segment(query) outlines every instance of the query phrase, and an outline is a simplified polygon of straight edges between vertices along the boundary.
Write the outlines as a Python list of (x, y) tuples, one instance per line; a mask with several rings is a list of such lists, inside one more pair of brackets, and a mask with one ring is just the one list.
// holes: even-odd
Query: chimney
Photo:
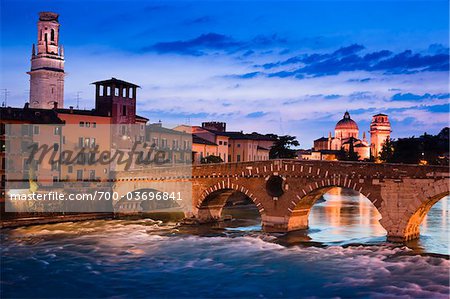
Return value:
[(29, 104), (27, 101), (24, 106), (24, 109), (28, 109), (29, 108)]
[(57, 109), (58, 108), (58, 104), (55, 100), (55, 102), (53, 102), (53, 109)]

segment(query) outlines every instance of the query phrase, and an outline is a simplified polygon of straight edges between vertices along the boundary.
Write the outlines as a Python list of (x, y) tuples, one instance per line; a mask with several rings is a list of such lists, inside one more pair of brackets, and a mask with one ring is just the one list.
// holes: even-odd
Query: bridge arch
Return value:
[(205, 189), (201, 194), (198, 202), (196, 206), (198, 220), (202, 222), (207, 222), (217, 220), (221, 218), (222, 211), (230, 197), (236, 192), (246, 196), (255, 204), (262, 218), (265, 214), (265, 209), (262, 203), (249, 188), (241, 184), (234, 183), (230, 184), (224, 180), (217, 183)]
[(346, 178), (340, 178), (338, 179), (325, 179), (308, 184), (297, 193), (295, 197), (291, 202), (287, 215), (288, 219), (287, 228), (288, 231), (303, 229), (307, 229), (309, 226), (309, 215), (314, 204), (326, 193), (332, 189), (337, 187), (345, 189), (349, 189), (357, 192), (367, 198), (377, 210), (377, 211), (381, 213), (379, 208), (381, 200), (376, 198), (368, 189), (366, 190), (364, 185), (356, 181)]
[[(403, 235), (400, 241), (408, 241), (414, 239), (419, 238), (420, 234), (420, 226), (424, 220), (425, 217), (433, 206), (438, 202), (445, 197), (450, 195), (449, 186), (448, 181), (444, 180), (439, 180), (433, 184), (423, 188), (422, 187), (423, 201), (415, 201), (415, 205), (413, 203), (405, 214), (401, 223), (402, 224), (401, 231)], [(389, 239), (395, 241), (399, 239), (394, 236)]]

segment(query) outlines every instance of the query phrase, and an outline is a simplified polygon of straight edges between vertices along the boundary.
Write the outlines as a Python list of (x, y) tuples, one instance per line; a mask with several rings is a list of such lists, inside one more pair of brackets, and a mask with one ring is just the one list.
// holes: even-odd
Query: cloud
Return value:
[(246, 115), (246, 117), (251, 118), (259, 118), (264, 116), (268, 114), (267, 113), (260, 111), (256, 111), (258, 112), (253, 112)]
[[(386, 74), (410, 74), (418, 72), (435, 71), (448, 71), (449, 67), (449, 56), (448, 52), (442, 54), (442, 47), (435, 45), (431, 47), (436, 53), (429, 54), (413, 53), (410, 49), (396, 54), (388, 50), (383, 50), (361, 54), (365, 47), (358, 44), (352, 44), (352, 45), (340, 48), (330, 53), (319, 53), (305, 54), (294, 56), (282, 61), (265, 63), (261, 65), (255, 65), (256, 68), (261, 68), (266, 71), (265, 75), (268, 77), (278, 77), (283, 78), (287, 77), (302, 78), (313, 76), (319, 76), (336, 75), (342, 72), (359, 71), (380, 71)], [(277, 72), (267, 72), (267, 70), (278, 68)], [(360, 82), (366, 82), (371, 79), (368, 79)]]
[[(154, 52), (161, 54), (173, 53), (182, 55), (201, 56), (206, 55), (211, 51), (221, 50), (227, 53), (233, 53), (239, 51), (244, 51), (243, 56), (248, 56), (254, 54), (254, 49), (261, 48), (265, 48), (287, 44), (287, 40), (275, 34), (263, 35), (258, 35), (248, 40), (238, 40), (230, 36), (212, 32), (206, 33), (192, 39), (156, 43), (150, 46), (144, 47), (140, 50), (143, 52)], [(205, 21), (201, 18), (195, 21), (201, 21)], [(271, 50), (265, 53), (271, 53)]]
[(161, 54), (166, 53), (174, 53), (186, 55), (200, 56), (205, 54), (204, 50), (207, 49), (223, 50), (224, 49), (234, 48), (242, 44), (238, 42), (231, 37), (225, 35), (214, 33), (206, 33), (208, 34), (203, 34), (195, 38), (189, 40), (181, 41), (163, 42), (157, 43), (152, 46), (143, 48), (143, 51), (154, 51)]
[(432, 94), (426, 93), (422, 95), (415, 94), (411, 93), (398, 93), (394, 95), (390, 98), (394, 101), (420, 101), (424, 99), (446, 99), (450, 98), (450, 94), (448, 93)]
[(211, 17), (207, 16), (204, 16), (196, 18), (192, 19), (189, 19), (183, 22), (184, 25), (201, 25), (211, 23), (213, 22), (213, 19)]

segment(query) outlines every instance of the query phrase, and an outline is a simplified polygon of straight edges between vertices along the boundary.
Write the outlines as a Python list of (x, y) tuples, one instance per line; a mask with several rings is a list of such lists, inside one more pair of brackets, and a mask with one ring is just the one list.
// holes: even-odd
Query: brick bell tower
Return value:
[(56, 106), (62, 109), (64, 102), (64, 79), (65, 75), (64, 68), (64, 54), (63, 47), (59, 45), (59, 29), (60, 25), (58, 21), (59, 14), (51, 12), (39, 12), (37, 44), (37, 50), (34, 43), (32, 48), (31, 65), (31, 70), (26, 73), (30, 75), (30, 108), (52, 109)]

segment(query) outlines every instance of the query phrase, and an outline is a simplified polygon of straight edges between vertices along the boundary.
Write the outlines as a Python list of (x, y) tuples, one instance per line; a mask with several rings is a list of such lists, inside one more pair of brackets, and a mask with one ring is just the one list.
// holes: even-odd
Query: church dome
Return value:
[(358, 127), (358, 126), (355, 121), (354, 121), (350, 118), (350, 114), (346, 111), (343, 118), (336, 124), (335, 130), (359, 130)]

